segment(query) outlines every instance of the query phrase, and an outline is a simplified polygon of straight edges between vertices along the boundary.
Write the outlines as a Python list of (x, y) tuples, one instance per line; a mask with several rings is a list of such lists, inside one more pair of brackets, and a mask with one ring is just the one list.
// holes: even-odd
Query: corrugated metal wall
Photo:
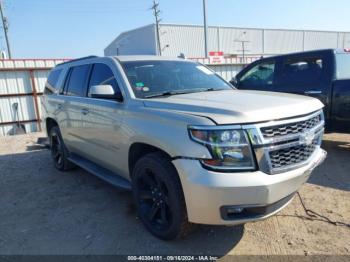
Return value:
[(40, 123), (39, 119), (41, 114), (40, 97), (44, 89), (45, 82), (50, 69), (57, 64), (66, 61), (63, 59), (18, 59), (16, 60), (0, 60), (0, 135), (8, 135), (12, 131), (15, 124), (17, 120), (13, 104), (18, 103), (18, 113), (20, 122), (24, 125), (27, 132), (32, 132), (40, 130)]
[[(350, 48), (350, 33), (344, 32), (311, 31), (307, 30), (291, 30), (248, 28), (222, 27), (209, 27), (208, 31), (208, 47), (209, 51), (222, 51), (226, 54), (235, 54), (239, 56), (242, 54), (242, 48), (240, 40), (248, 41), (245, 45), (247, 55), (255, 56), (280, 54), (307, 50), (327, 48)], [(162, 54), (166, 56), (177, 56), (182, 52), (188, 57), (204, 57), (204, 31), (203, 26), (187, 25), (160, 24), (160, 39), (162, 50)], [(154, 29), (154, 25), (151, 25), (123, 33), (106, 48), (105, 54), (110, 55), (117, 55), (116, 46), (123, 45), (119, 50), (119, 54), (155, 54), (156, 45)]]
[[(165, 25), (161, 25), (160, 30), (162, 51), (162, 55), (167, 56), (177, 56), (181, 53), (187, 54), (185, 56), (196, 57), (203, 57), (204, 51), (203, 39), (204, 31), (203, 27), (191, 27), (180, 25), (169, 26)], [(208, 50), (218, 50), (218, 31), (214, 28), (209, 28), (208, 33)]]
[(209, 59), (205, 58), (194, 58), (190, 59), (206, 65), (209, 67), (226, 80), (229, 81), (241, 70), (248, 64), (253, 62), (259, 58), (255, 57), (248, 57), (243, 60), (243, 59), (238, 57), (236, 58), (225, 58), (223, 63), (221, 64), (210, 64), (210, 63)]
[(212, 69), (223, 78), (228, 81), (230, 81), (239, 71), (243, 69), (244, 65), (242, 64), (223, 64), (221, 65), (210, 65), (208, 66)]
[(264, 38), (263, 49), (263, 54), (267, 54), (286, 53), (295, 52), (303, 50), (303, 44), (304, 33), (301, 31), (278, 30), (263, 30)]
[(156, 55), (157, 52), (156, 45), (155, 29), (154, 25), (148, 25), (143, 27), (128, 31), (121, 34), (110, 44), (105, 48), (104, 53), (105, 56), (110, 56), (122, 54), (123, 55)]

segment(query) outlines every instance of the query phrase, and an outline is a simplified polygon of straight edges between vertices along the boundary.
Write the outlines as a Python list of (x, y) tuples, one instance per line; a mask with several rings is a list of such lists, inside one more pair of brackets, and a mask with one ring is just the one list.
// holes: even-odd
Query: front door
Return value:
[[(124, 108), (125, 104), (121, 101), (106, 99), (100, 99), (87, 97), (84, 99), (83, 118), (83, 131), (81, 135), (86, 144), (86, 150), (85, 154), (88, 159), (102, 166), (122, 175), (121, 169), (123, 166), (123, 158), (120, 153), (123, 142), (123, 134), (122, 125)], [(97, 85), (111, 85), (116, 93), (121, 92), (115, 76), (110, 67), (106, 64), (100, 63), (93, 64), (88, 89), (92, 86)]]
[(276, 65), (275, 60), (264, 60), (253, 65), (247, 69), (237, 76), (237, 88), (240, 89), (247, 90), (245, 89), (252, 90), (273, 91), (273, 86), (274, 88)]

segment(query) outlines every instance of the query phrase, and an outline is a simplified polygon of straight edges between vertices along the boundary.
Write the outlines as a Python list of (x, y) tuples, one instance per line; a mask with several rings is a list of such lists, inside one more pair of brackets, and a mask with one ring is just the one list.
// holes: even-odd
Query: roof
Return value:
[(276, 55), (263, 57), (261, 60), (263, 60), (282, 57), (293, 55), (293, 56), (296, 55), (310, 54), (319, 53), (330, 52), (338, 54), (341, 53), (349, 53), (343, 49), (332, 49), (328, 48), (330, 49), (319, 49), (311, 50), (296, 52), (288, 53), (284, 54), (280, 54)]
[(115, 58), (122, 62), (133, 61), (155, 61), (186, 61), (193, 62), (193, 61), (175, 57), (158, 56), (152, 55), (128, 55), (126, 56), (114, 56), (114, 58)]

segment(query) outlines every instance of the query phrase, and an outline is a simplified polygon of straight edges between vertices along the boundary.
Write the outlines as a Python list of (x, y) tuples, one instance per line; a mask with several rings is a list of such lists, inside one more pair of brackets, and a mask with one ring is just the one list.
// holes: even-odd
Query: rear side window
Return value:
[(350, 54), (336, 54), (336, 77), (338, 80), (345, 79), (350, 79)]
[(111, 69), (108, 65), (100, 63), (96, 63), (93, 67), (92, 72), (90, 79), (89, 88), (92, 86), (99, 85), (111, 85), (116, 93), (120, 92), (116, 79)]
[(55, 93), (55, 91), (59, 89), (58, 85), (58, 81), (61, 73), (62, 71), (62, 69), (55, 69), (50, 72), (45, 86), (44, 93), (49, 95)]
[(323, 65), (323, 59), (320, 57), (306, 57), (302, 58), (289, 59), (285, 60), (282, 67), (281, 78), (281, 84), (310, 84), (320, 82), (322, 77)]
[(70, 70), (70, 75), (67, 83), (66, 90), (66, 95), (73, 96), (79, 96), (84, 97), (86, 96), (86, 92), (87, 78), (89, 73), (90, 65), (82, 65), (80, 66), (72, 67)]

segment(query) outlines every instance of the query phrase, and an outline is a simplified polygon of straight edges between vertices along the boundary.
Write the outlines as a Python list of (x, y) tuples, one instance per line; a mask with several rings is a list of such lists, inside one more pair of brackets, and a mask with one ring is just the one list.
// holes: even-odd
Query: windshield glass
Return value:
[(207, 91), (213, 91), (227, 89), (232, 89), (232, 87), (213, 72), (204, 66), (194, 62), (178, 61), (133, 61), (131, 62), (123, 62), (122, 65), (135, 94), (136, 98), (146, 98), (158, 95), (158, 94), (167, 93), (170, 95), (178, 93), (187, 93)]
[(336, 68), (337, 74), (336, 72), (336, 77), (338, 80), (345, 79), (350, 79), (350, 69), (349, 71), (350, 65), (350, 54), (336, 54)]

